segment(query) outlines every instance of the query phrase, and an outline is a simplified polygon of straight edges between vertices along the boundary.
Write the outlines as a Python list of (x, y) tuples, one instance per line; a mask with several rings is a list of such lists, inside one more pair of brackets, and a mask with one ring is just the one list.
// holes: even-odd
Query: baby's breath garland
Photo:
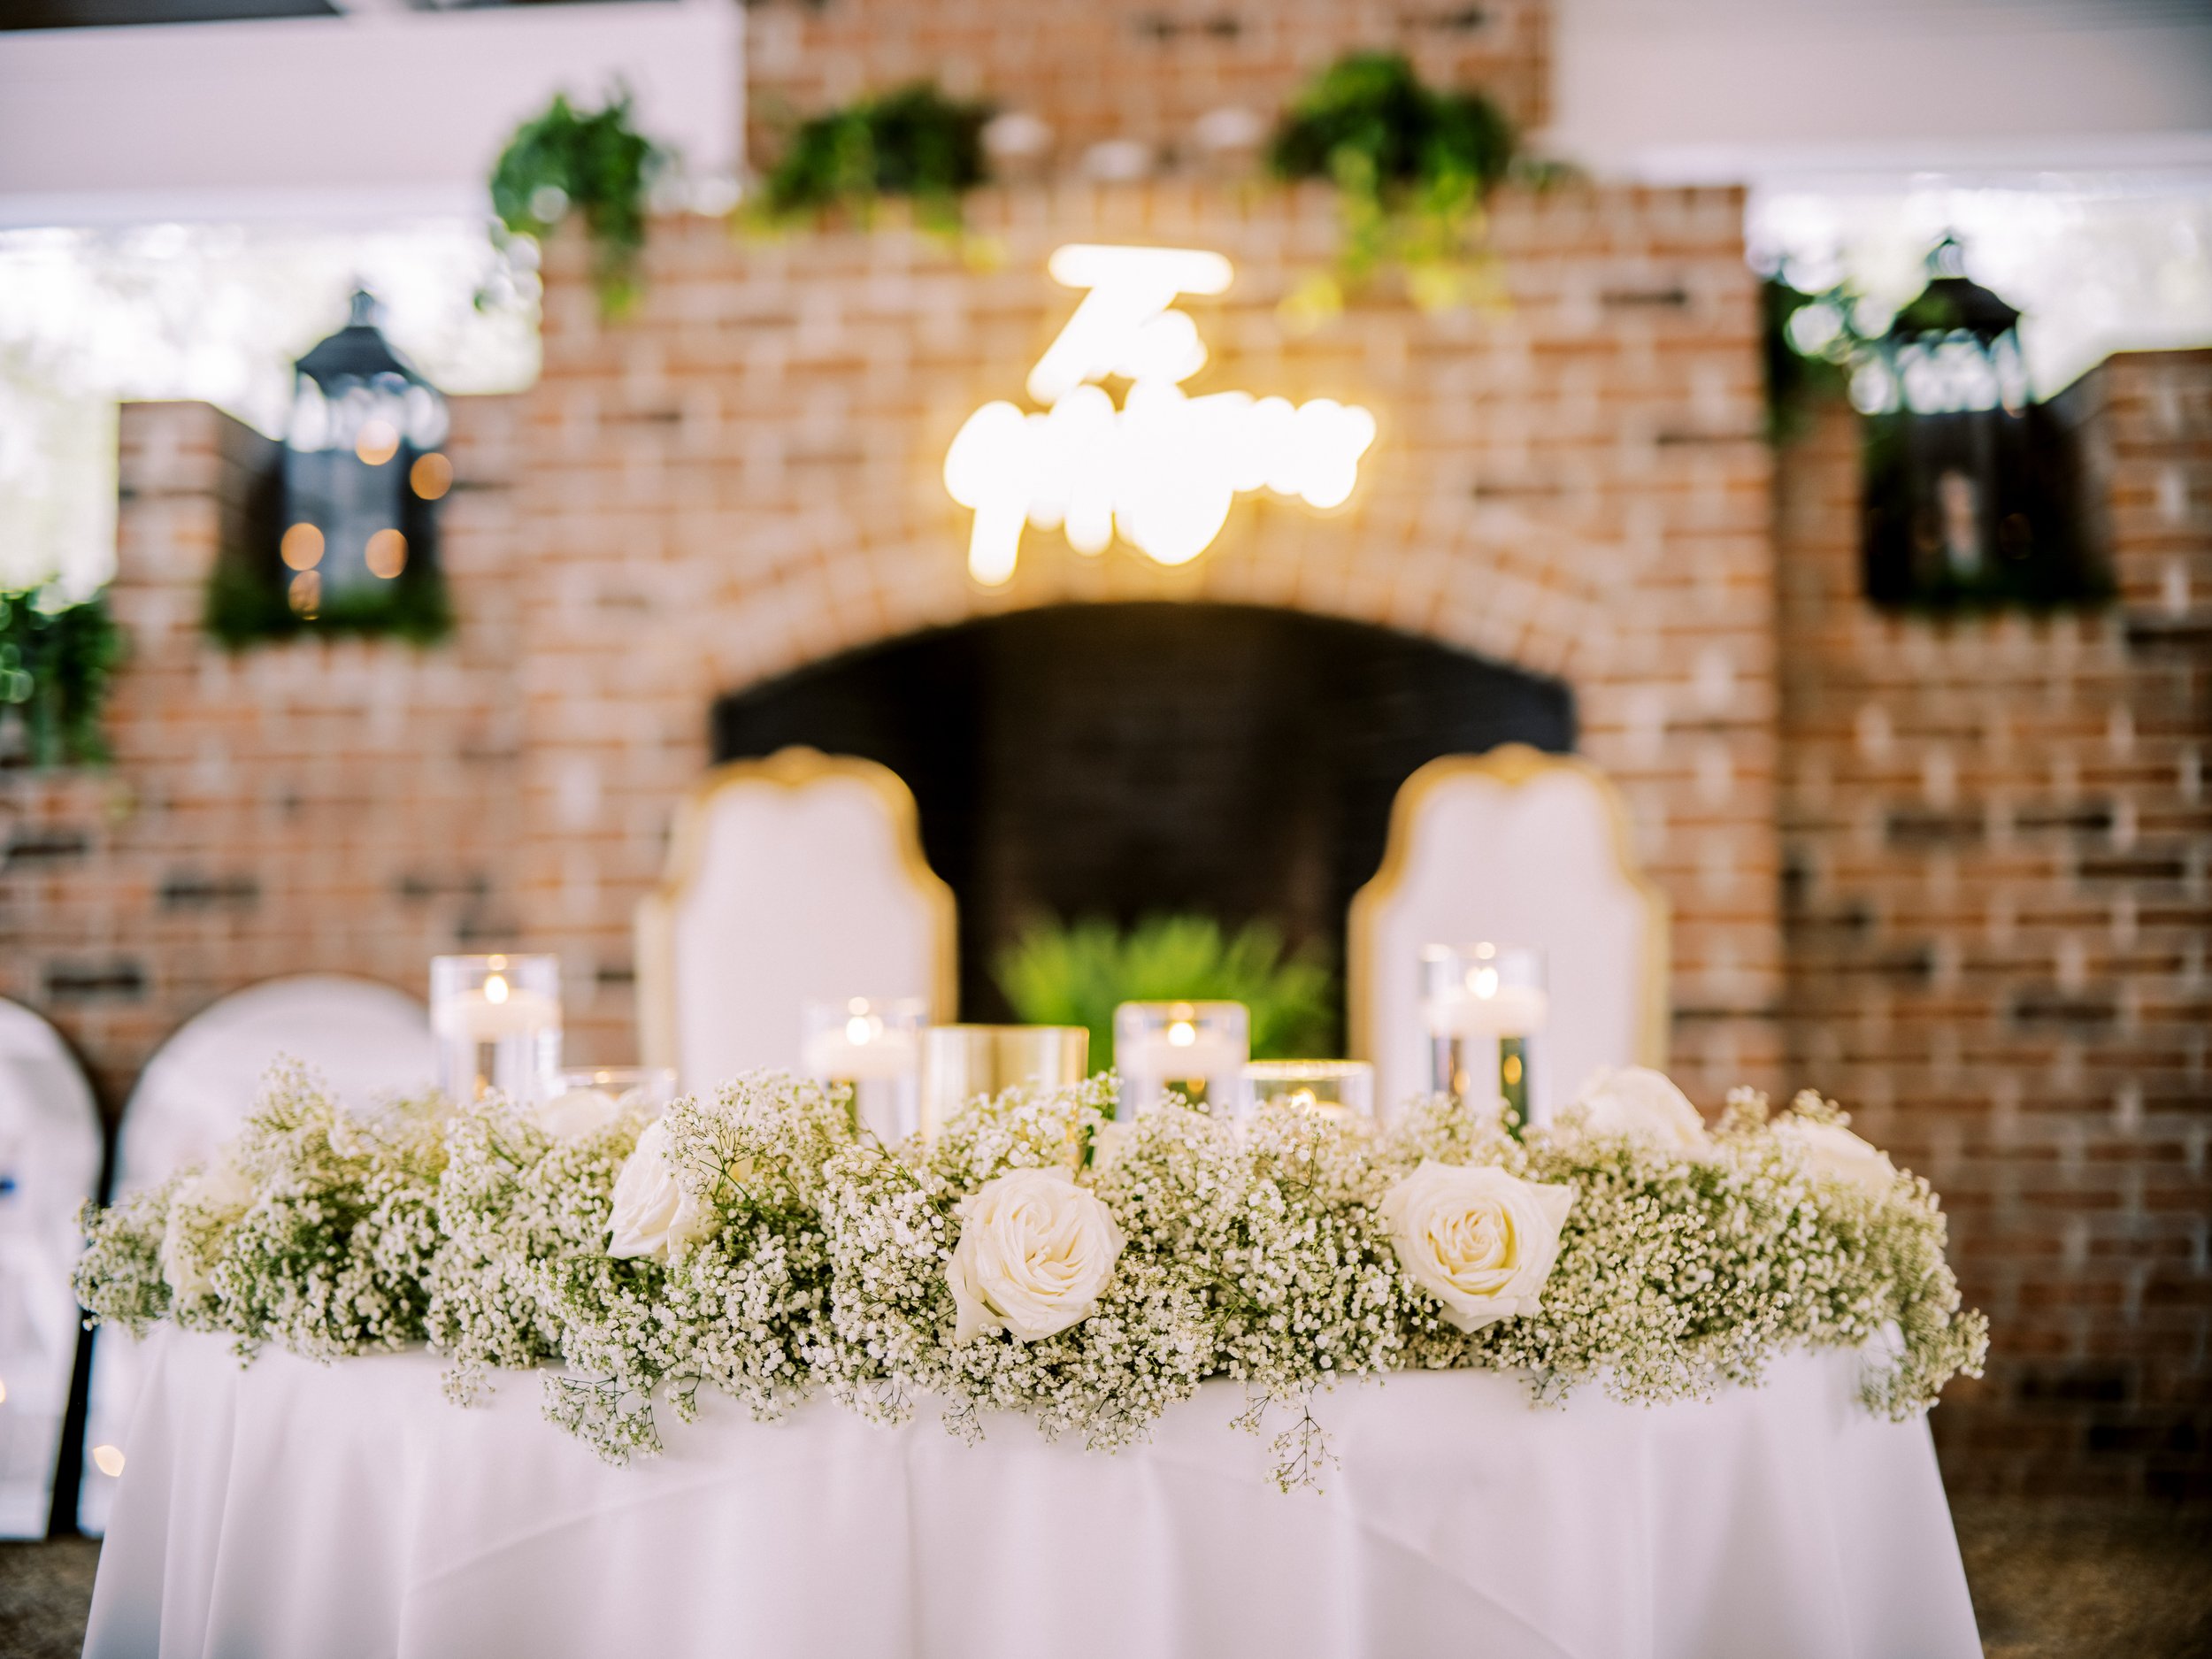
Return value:
[(1624, 1072), (1525, 1141), (1449, 1099), (1412, 1102), (1388, 1132), (1286, 1107), (1234, 1127), (1179, 1103), (1115, 1125), (1113, 1079), (977, 1101), (933, 1141), (887, 1146), (856, 1131), (841, 1095), (778, 1074), (751, 1074), (663, 1116), (616, 1110), (556, 1125), (496, 1097), (457, 1110), (432, 1100), (350, 1117), (298, 1068), (280, 1068), (238, 1140), (211, 1164), (88, 1217), (76, 1289), (95, 1319), (231, 1333), (243, 1357), (268, 1341), (319, 1359), (424, 1342), (449, 1357), (449, 1393), (466, 1403), (499, 1371), (546, 1366), (547, 1416), (615, 1461), (659, 1448), (659, 1408), (687, 1421), (704, 1386), (771, 1417), (818, 1390), (879, 1421), (902, 1421), (932, 1396), (956, 1432), (980, 1435), (985, 1410), (1012, 1409), (1103, 1450), (1141, 1440), (1164, 1409), (1216, 1376), (1244, 1383), (1248, 1428), (1280, 1406), (1292, 1425), (1274, 1441), (1285, 1486), (1314, 1481), (1327, 1455), (1312, 1405), (1317, 1390), (1400, 1368), (1486, 1367), (1522, 1372), (1540, 1401), (1594, 1382), (1619, 1399), (1658, 1402), (1757, 1380), (1772, 1357), (1801, 1346), (1864, 1348), (1863, 1402), (1899, 1418), (1931, 1405), (1952, 1374), (1978, 1374), (1987, 1324), (1961, 1306), (1935, 1194), (1847, 1131), (1835, 1106), (1808, 1092), (1774, 1119), (1763, 1095), (1740, 1090), (1715, 1131), (1656, 1073)]

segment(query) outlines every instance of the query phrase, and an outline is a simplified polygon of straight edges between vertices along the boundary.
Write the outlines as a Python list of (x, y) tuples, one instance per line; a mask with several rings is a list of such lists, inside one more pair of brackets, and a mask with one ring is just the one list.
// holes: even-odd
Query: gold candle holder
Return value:
[(924, 1140), (934, 1140), (943, 1125), (976, 1097), (1028, 1084), (1053, 1088), (1080, 1082), (1087, 1076), (1088, 1031), (1078, 1026), (950, 1025), (926, 1027), (922, 1032), (920, 1120)]

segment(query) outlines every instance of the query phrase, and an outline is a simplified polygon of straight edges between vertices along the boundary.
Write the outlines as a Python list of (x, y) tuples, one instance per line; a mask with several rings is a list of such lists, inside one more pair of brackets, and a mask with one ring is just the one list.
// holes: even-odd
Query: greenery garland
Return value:
[[(1210, 1377), (1244, 1384), (1248, 1428), (1279, 1405), (1292, 1414), (1274, 1448), (1285, 1486), (1314, 1481), (1328, 1459), (1315, 1396), (1337, 1382), (1406, 1368), (1482, 1367), (1518, 1371), (1541, 1401), (1594, 1384), (1628, 1401), (1702, 1396), (1800, 1346), (1863, 1348), (1865, 1406), (1900, 1417), (1927, 1407), (1954, 1373), (1978, 1374), (1987, 1325), (1960, 1305), (1935, 1194), (1846, 1131), (1832, 1105), (1809, 1093), (1773, 1121), (1763, 1096), (1740, 1090), (1714, 1132), (1655, 1073), (1515, 1142), (1490, 1118), (1440, 1097), (1410, 1103), (1387, 1133), (1297, 1108), (1271, 1109), (1242, 1129), (1172, 1103), (1127, 1125), (1112, 1122), (1114, 1079), (977, 1101), (933, 1141), (887, 1146), (856, 1133), (843, 1094), (764, 1072), (672, 1105), (660, 1120), (607, 1100), (536, 1116), (495, 1097), (458, 1111), (432, 1100), (353, 1118), (299, 1069), (278, 1071), (239, 1139), (208, 1165), (88, 1216), (76, 1292), (96, 1320), (231, 1333), (242, 1359), (270, 1341), (319, 1359), (426, 1342), (452, 1360), (449, 1392), (472, 1400), (495, 1371), (565, 1362), (546, 1377), (547, 1416), (615, 1461), (659, 1448), (662, 1409), (687, 1420), (710, 1387), (769, 1417), (819, 1391), (878, 1420), (901, 1421), (933, 1394), (956, 1432), (979, 1435), (983, 1409), (1010, 1409), (1102, 1449), (1130, 1444)], [(1443, 1279), (1417, 1245), (1440, 1204), (1508, 1206), (1520, 1259), (1485, 1281)], [(1085, 1268), (1087, 1283), (1024, 1292), (1019, 1263), (992, 1259), (1010, 1192), (1056, 1218), (1056, 1263)], [(1655, 1087), (1674, 1102), (1662, 1112), (1637, 1102)]]
[(1440, 92), (1425, 85), (1405, 57), (1396, 52), (1357, 52), (1342, 58), (1318, 76), (1284, 115), (1272, 140), (1269, 163), (1285, 180), (1325, 179), (1338, 189), (1342, 239), (1335, 273), (1310, 278), (1286, 302), (1292, 322), (1310, 326), (1341, 309), (1346, 291), (1364, 284), (1386, 264), (1402, 268), (1412, 299), (1425, 311), (1449, 310), (1482, 296), (1494, 286), (1494, 273), (1479, 251), (1484, 197), (1506, 175), (1515, 158), (1516, 135), (1500, 110), (1479, 92)]
[(941, 234), (956, 234), (961, 227), (959, 198), (985, 181), (986, 171), (981, 134), (995, 110), (987, 103), (955, 100), (928, 83), (917, 83), (810, 118), (799, 125), (780, 158), (764, 180), (748, 217), (752, 223), (772, 228), (813, 222), (839, 211), (866, 225), (881, 197), (902, 197), (913, 201), (920, 224)]
[(289, 603), (273, 555), (264, 547), (257, 555), (235, 547), (219, 553), (207, 581), (202, 622), (208, 635), (224, 649), (235, 653), (263, 643), (312, 635), (349, 635), (397, 638), (419, 646), (435, 643), (453, 634), (457, 620), (442, 570), (429, 559), (411, 559), (396, 578), (378, 584), (375, 590), (342, 597), (318, 609), (311, 619), (295, 610)]
[(100, 725), (111, 680), (127, 654), (127, 642), (102, 592), (80, 603), (49, 609), (35, 591), (0, 591), (0, 730), (12, 724), (20, 729), (22, 755), (35, 766), (101, 764), (111, 757)]
[(495, 163), (489, 187), (495, 212), (508, 234), (543, 240), (571, 211), (580, 214), (594, 248), (594, 276), (603, 311), (611, 318), (632, 309), (641, 291), (637, 268), (645, 242), (650, 187), (670, 159), (668, 153), (641, 134), (631, 123), (631, 96), (618, 89), (595, 111), (573, 108), (564, 93), (556, 95), (547, 111), (519, 127)]

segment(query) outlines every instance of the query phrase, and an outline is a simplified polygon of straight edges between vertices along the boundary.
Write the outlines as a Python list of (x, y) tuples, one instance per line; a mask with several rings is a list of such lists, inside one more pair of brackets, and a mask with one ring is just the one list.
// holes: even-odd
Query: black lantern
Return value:
[(449, 425), (445, 398), (391, 347), (375, 325), (375, 302), (365, 290), (353, 295), (349, 323), (300, 358), (284, 452), (279, 578), (288, 611), (303, 624), (431, 635), (448, 626), (446, 601), (437, 567), (437, 505), (453, 483), (452, 467), (442, 449)]
[(2020, 311), (1965, 276), (1960, 246), (1947, 238), (1929, 258), (1930, 280), (1856, 367), (1851, 397), (1863, 415), (1865, 499), (1863, 558), (1867, 592), (1878, 604), (1940, 611), (2014, 605), (2047, 607), (2101, 599), (2110, 588), (2088, 556), (2079, 515), (2077, 443), (2055, 407), (2034, 401), (2018, 332)]

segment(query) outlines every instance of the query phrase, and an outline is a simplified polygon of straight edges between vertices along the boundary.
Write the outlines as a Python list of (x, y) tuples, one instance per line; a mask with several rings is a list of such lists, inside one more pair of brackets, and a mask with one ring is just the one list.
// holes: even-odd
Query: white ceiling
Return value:
[(1900, 173), (1916, 169), (2018, 174), (2050, 169), (2131, 169), (2212, 166), (2212, 4), (2203, 0), (1556, 0), (1552, 149), (1601, 171), (1674, 180), (1763, 180), (1790, 173)]
[(742, 14), (735, 0), (660, 0), (657, 3), (511, 6), (433, 12), (378, 7), (343, 16), (0, 33), (0, 227), (133, 223), (169, 219), (365, 221), (485, 211), (484, 182), (506, 137), (558, 89), (594, 104), (617, 82), (633, 89), (641, 128), (679, 150), (695, 176), (734, 175), (743, 122)]

